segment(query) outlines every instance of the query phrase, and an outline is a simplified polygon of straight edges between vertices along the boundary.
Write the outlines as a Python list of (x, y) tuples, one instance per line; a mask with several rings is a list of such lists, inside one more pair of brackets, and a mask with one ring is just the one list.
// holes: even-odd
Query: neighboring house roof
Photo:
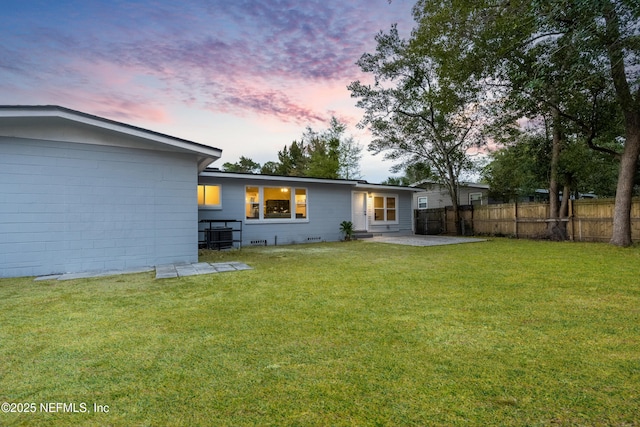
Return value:
[[(487, 184), (478, 183), (470, 182), (465, 182), (463, 181), (459, 183), (460, 188), (461, 187), (484, 189), (488, 190), (491, 187)], [(413, 186), (423, 188), (428, 187), (439, 186), (443, 186), (443, 184), (434, 181), (424, 180), (411, 185)]]
[(395, 186), (375, 184), (371, 184), (363, 180), (334, 179), (326, 178), (303, 177), (279, 175), (272, 175), (232, 172), (227, 172), (212, 168), (208, 168), (199, 174), (204, 177), (234, 178), (270, 181), (274, 181), (308, 183), (319, 183), (328, 184), (349, 185), (364, 190), (386, 190), (417, 191), (422, 191), (414, 187)]
[[(221, 157), (222, 150), (187, 140), (85, 113), (54, 105), (36, 106), (6, 106), (0, 106), (0, 134), (4, 136), (12, 136), (26, 138), (49, 139), (53, 137), (49, 132), (44, 132), (36, 126), (32, 126), (34, 119), (40, 123), (55, 126), (61, 126), (72, 125), (78, 127), (89, 127), (95, 131), (100, 131), (108, 139), (118, 135), (125, 136), (129, 139), (138, 141), (148, 149), (182, 152), (196, 154), (198, 161), (198, 171), (203, 170), (210, 164)], [(56, 140), (80, 143), (87, 142), (72, 132), (63, 132), (55, 135)], [(111, 141), (113, 145), (117, 145), (117, 141)]]

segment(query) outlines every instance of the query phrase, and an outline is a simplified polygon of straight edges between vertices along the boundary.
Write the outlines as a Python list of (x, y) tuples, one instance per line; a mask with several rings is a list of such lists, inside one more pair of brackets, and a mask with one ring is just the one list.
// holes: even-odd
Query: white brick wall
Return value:
[(26, 276), (79, 271), (120, 269), (174, 262), (197, 262), (197, 204), (196, 199), (197, 169), (195, 155), (191, 155), (120, 147), (0, 137), (0, 277)]

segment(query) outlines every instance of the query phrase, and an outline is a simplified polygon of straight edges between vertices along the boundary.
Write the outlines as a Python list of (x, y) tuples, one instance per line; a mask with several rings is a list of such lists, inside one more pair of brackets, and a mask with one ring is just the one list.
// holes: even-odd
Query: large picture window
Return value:
[(393, 196), (375, 195), (373, 199), (374, 199), (374, 222), (390, 222), (397, 223), (397, 196)]
[(218, 209), (222, 207), (221, 200), (221, 185), (198, 185), (197, 192), (198, 206), (206, 208), (218, 208)]
[(307, 190), (303, 188), (287, 187), (273, 187), (263, 186), (257, 187), (247, 186), (245, 197), (246, 220), (307, 220)]

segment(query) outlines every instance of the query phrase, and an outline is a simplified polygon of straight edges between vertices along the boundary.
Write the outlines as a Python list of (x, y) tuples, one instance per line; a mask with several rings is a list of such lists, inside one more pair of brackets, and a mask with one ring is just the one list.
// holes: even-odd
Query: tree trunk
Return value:
[(621, 157), (615, 201), (612, 236), (610, 243), (614, 245), (626, 247), (632, 245), (631, 226), (631, 211), (634, 181), (635, 175), (638, 165), (638, 157), (640, 154), (640, 116), (634, 126), (627, 125), (628, 132), (626, 138), (624, 151)]
[[(563, 190), (562, 200), (559, 211), (559, 218), (564, 219), (568, 218), (568, 211), (569, 201), (571, 197), (571, 186), (567, 183), (565, 183)], [(566, 229), (566, 224), (565, 227)]]
[(549, 191), (549, 214), (547, 230), (547, 237), (553, 240), (559, 241), (567, 239), (566, 224), (560, 219), (560, 208), (558, 186), (558, 169), (562, 135), (561, 134), (559, 111), (553, 107), (552, 112), (553, 119), (552, 124), (553, 129), (552, 150)]
[(603, 4), (606, 27), (606, 40), (611, 74), (619, 103), (625, 117), (625, 124), (626, 136), (623, 154), (620, 158), (620, 166), (617, 185), (614, 212), (612, 237), (609, 243), (620, 246), (628, 246), (632, 245), (631, 232), (631, 221), (630, 217), (632, 201), (634, 177), (638, 166), (638, 157), (640, 153), (640, 91), (633, 94), (627, 78), (624, 56), (623, 46), (621, 42), (620, 23), (614, 3), (606, 0)]

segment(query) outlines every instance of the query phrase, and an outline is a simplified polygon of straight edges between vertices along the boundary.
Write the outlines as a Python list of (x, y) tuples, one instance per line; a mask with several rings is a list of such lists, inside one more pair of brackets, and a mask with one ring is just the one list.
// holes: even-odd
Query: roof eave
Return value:
[(200, 171), (222, 156), (222, 150), (217, 148), (138, 127), (59, 106), (51, 105), (44, 106), (0, 106), (0, 117), (30, 118), (47, 117), (55, 117), (123, 134), (156, 142), (182, 150), (192, 152), (198, 155), (198, 166)]

